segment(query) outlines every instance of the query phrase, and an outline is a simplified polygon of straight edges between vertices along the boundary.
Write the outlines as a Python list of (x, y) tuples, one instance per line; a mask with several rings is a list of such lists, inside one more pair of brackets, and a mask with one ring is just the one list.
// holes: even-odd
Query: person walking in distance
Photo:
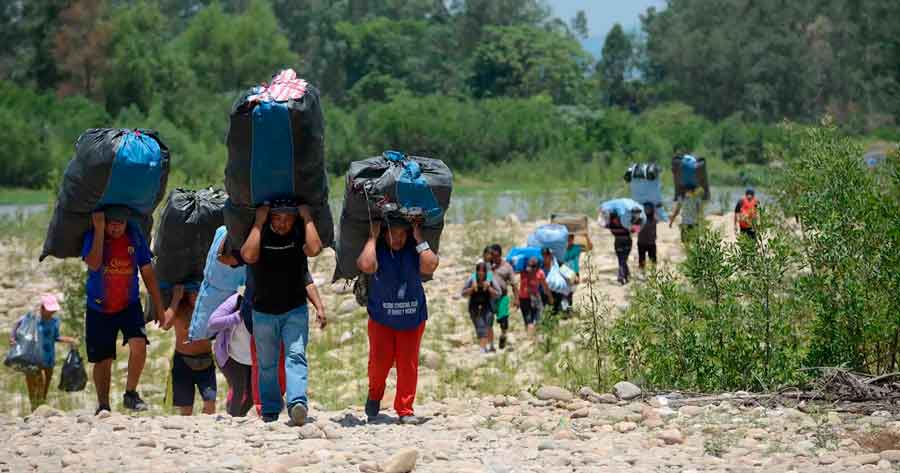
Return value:
[(420, 344), (428, 316), (427, 304), (422, 278), (434, 274), (439, 264), (439, 259), (424, 239), (419, 224), (413, 224), (411, 231), (407, 226), (393, 225), (383, 231), (381, 222), (375, 222), (371, 225), (369, 238), (357, 260), (358, 269), (366, 275), (371, 275), (368, 292), (368, 321), (369, 355), (368, 368), (369, 388), (365, 411), (371, 422), (378, 417), (389, 371), (396, 363), (397, 375), (397, 392), (394, 401), (394, 408), (401, 424), (416, 424), (420, 421), (414, 414), (413, 406), (416, 395)]
[(735, 232), (744, 235), (752, 240), (757, 240), (756, 224), (758, 217), (758, 201), (755, 195), (754, 189), (748, 188), (745, 192), (744, 197), (739, 200), (734, 211), (734, 224)]
[(514, 268), (502, 258), (502, 247), (498, 244), (493, 244), (490, 249), (491, 251), (491, 267), (496, 282), (500, 289), (500, 297), (497, 301), (496, 307), (497, 321), (500, 327), (501, 333), (499, 339), (499, 348), (502, 350), (506, 348), (508, 344), (507, 333), (509, 325), (510, 306), (518, 307), (518, 299), (517, 295), (518, 291), (514, 278), (515, 274)]

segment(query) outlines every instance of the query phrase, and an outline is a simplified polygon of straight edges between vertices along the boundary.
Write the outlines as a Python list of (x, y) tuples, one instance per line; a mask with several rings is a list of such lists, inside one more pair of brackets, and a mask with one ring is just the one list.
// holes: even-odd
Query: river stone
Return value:
[(860, 465), (864, 465), (877, 464), (881, 459), (880, 454), (864, 454), (851, 457), (848, 460), (849, 462), (856, 463)]
[(338, 309), (338, 315), (344, 315), (353, 313), (359, 306), (354, 298), (345, 299), (341, 304)]
[(680, 444), (684, 442), (684, 438), (681, 432), (677, 429), (667, 429), (659, 433), (658, 438), (664, 441), (667, 445)]
[(880, 458), (892, 462), (900, 462), (900, 450), (885, 450), (880, 453)]
[(41, 404), (34, 412), (32, 412), (31, 416), (36, 417), (46, 418), (53, 417), (59, 417), (65, 414), (61, 411), (45, 404)]
[(415, 468), (418, 455), (417, 449), (413, 448), (406, 448), (398, 452), (387, 461), (383, 469), (385, 473), (406, 473), (411, 472)]
[(420, 364), (432, 370), (436, 370), (440, 369), (441, 365), (441, 358), (439, 354), (433, 351), (426, 349), (422, 349), (420, 352)]
[(615, 393), (616, 397), (622, 400), (631, 400), (636, 398), (640, 396), (642, 392), (640, 388), (633, 384), (629, 382), (624, 381), (615, 384), (613, 388)]
[(572, 400), (574, 397), (572, 393), (563, 388), (555, 386), (543, 386), (536, 392), (536, 397), (541, 400), (555, 400), (567, 402)]

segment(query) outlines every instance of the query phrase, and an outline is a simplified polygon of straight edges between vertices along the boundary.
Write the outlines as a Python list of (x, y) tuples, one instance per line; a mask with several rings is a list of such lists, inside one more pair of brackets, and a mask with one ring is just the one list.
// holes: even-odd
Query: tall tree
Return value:
[(602, 57), (596, 68), (601, 77), (608, 105), (625, 106), (630, 100), (626, 80), (626, 75), (632, 63), (633, 55), (633, 49), (631, 41), (625, 33), (620, 24), (616, 23), (606, 36), (602, 50)]
[(570, 36), (531, 26), (488, 27), (483, 43), (474, 51), (472, 75), (470, 85), (476, 97), (518, 96), (525, 97), (540, 94), (547, 94), (558, 104), (572, 104), (580, 100), (585, 91), (585, 70), (589, 61), (587, 54), (576, 40)]
[(77, 0), (61, 12), (58, 30), (55, 36), (55, 46), (52, 52), (59, 68), (66, 74), (58, 92), (64, 95), (79, 94), (95, 98), (99, 97), (100, 86), (99, 79), (106, 67), (106, 52), (111, 29), (106, 20), (106, 2), (102, 0)]
[(589, 34), (588, 22), (587, 17), (584, 10), (578, 10), (575, 17), (572, 19), (571, 23), (572, 29), (577, 36), (583, 39), (588, 38)]

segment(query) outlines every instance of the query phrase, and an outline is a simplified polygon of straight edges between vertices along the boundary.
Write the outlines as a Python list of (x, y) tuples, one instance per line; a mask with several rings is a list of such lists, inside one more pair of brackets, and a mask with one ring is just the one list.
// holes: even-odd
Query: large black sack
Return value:
[(444, 216), (451, 202), (453, 172), (440, 160), (415, 156), (403, 156), (401, 160), (388, 152), (382, 155), (351, 163), (346, 179), (346, 187), (340, 222), (336, 255), (336, 264), (333, 280), (356, 278), (359, 274), (356, 261), (369, 235), (371, 220), (385, 220), (390, 224), (404, 224), (407, 219), (404, 213), (409, 210), (400, 205), (403, 200), (398, 191), (398, 184), (406, 181), (404, 174), (404, 162), (411, 161), (416, 163), (440, 212), (424, 216), (423, 236), (435, 252), (439, 251), (440, 239), (444, 226)]
[(59, 258), (81, 257), (84, 233), (91, 229), (91, 213), (107, 205), (124, 205), (132, 210), (131, 221), (139, 226), (148, 240), (152, 226), (152, 215), (165, 193), (169, 169), (169, 150), (159, 137), (156, 131), (144, 129), (116, 129), (103, 128), (88, 130), (77, 139), (75, 145), (75, 154), (65, 170), (56, 205), (39, 260), (52, 256)]
[(240, 248), (252, 225), (255, 207), (278, 198), (294, 198), (313, 209), (317, 229), (324, 246), (333, 246), (334, 226), (328, 202), (328, 182), (324, 161), (324, 143), (325, 125), (318, 89), (298, 78), (292, 69), (287, 69), (275, 75), (270, 85), (253, 87), (239, 96), (232, 109), (227, 137), (228, 159), (225, 171), (225, 185), (230, 201), (226, 215), (230, 244)]
[(160, 218), (153, 244), (153, 252), (155, 256), (154, 268), (157, 278), (161, 281), (172, 285), (202, 281), (207, 256), (217, 229), (224, 224), (223, 208), (228, 197), (224, 190), (208, 188), (197, 191), (178, 188), (171, 192)]
[(85, 389), (87, 382), (87, 375), (82, 358), (76, 348), (72, 347), (69, 352), (61, 369), (61, 373), (59, 385), (60, 390), (66, 392), (77, 392)]

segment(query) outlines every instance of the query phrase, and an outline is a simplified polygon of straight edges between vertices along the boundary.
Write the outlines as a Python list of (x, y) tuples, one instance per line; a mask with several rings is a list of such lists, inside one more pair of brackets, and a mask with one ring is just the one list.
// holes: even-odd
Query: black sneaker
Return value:
[(409, 425), (418, 425), (420, 422), (420, 420), (417, 416), (413, 415), (405, 415), (407, 416), (402, 416), (398, 419), (400, 424)]
[(366, 403), (365, 408), (365, 412), (369, 420), (370, 421), (374, 420), (379, 415), (380, 407), (380, 400), (373, 400), (369, 399)]
[(501, 350), (505, 349), (507, 342), (507, 340), (506, 335), (501, 335), (499, 338), (499, 347)]
[(148, 407), (146, 403), (144, 402), (136, 391), (125, 391), (123, 398), (123, 403), (125, 407), (134, 411), (146, 411)]
[(300, 403), (297, 403), (290, 408), (288, 412), (291, 420), (295, 426), (301, 426), (305, 424), (308, 412), (307, 407)]
[(275, 422), (278, 420), (279, 416), (278, 414), (264, 414), (260, 417), (264, 423), (268, 423)]
[(99, 405), (95, 411), (95, 416), (98, 415), (103, 411), (111, 412), (111, 409), (109, 405)]

